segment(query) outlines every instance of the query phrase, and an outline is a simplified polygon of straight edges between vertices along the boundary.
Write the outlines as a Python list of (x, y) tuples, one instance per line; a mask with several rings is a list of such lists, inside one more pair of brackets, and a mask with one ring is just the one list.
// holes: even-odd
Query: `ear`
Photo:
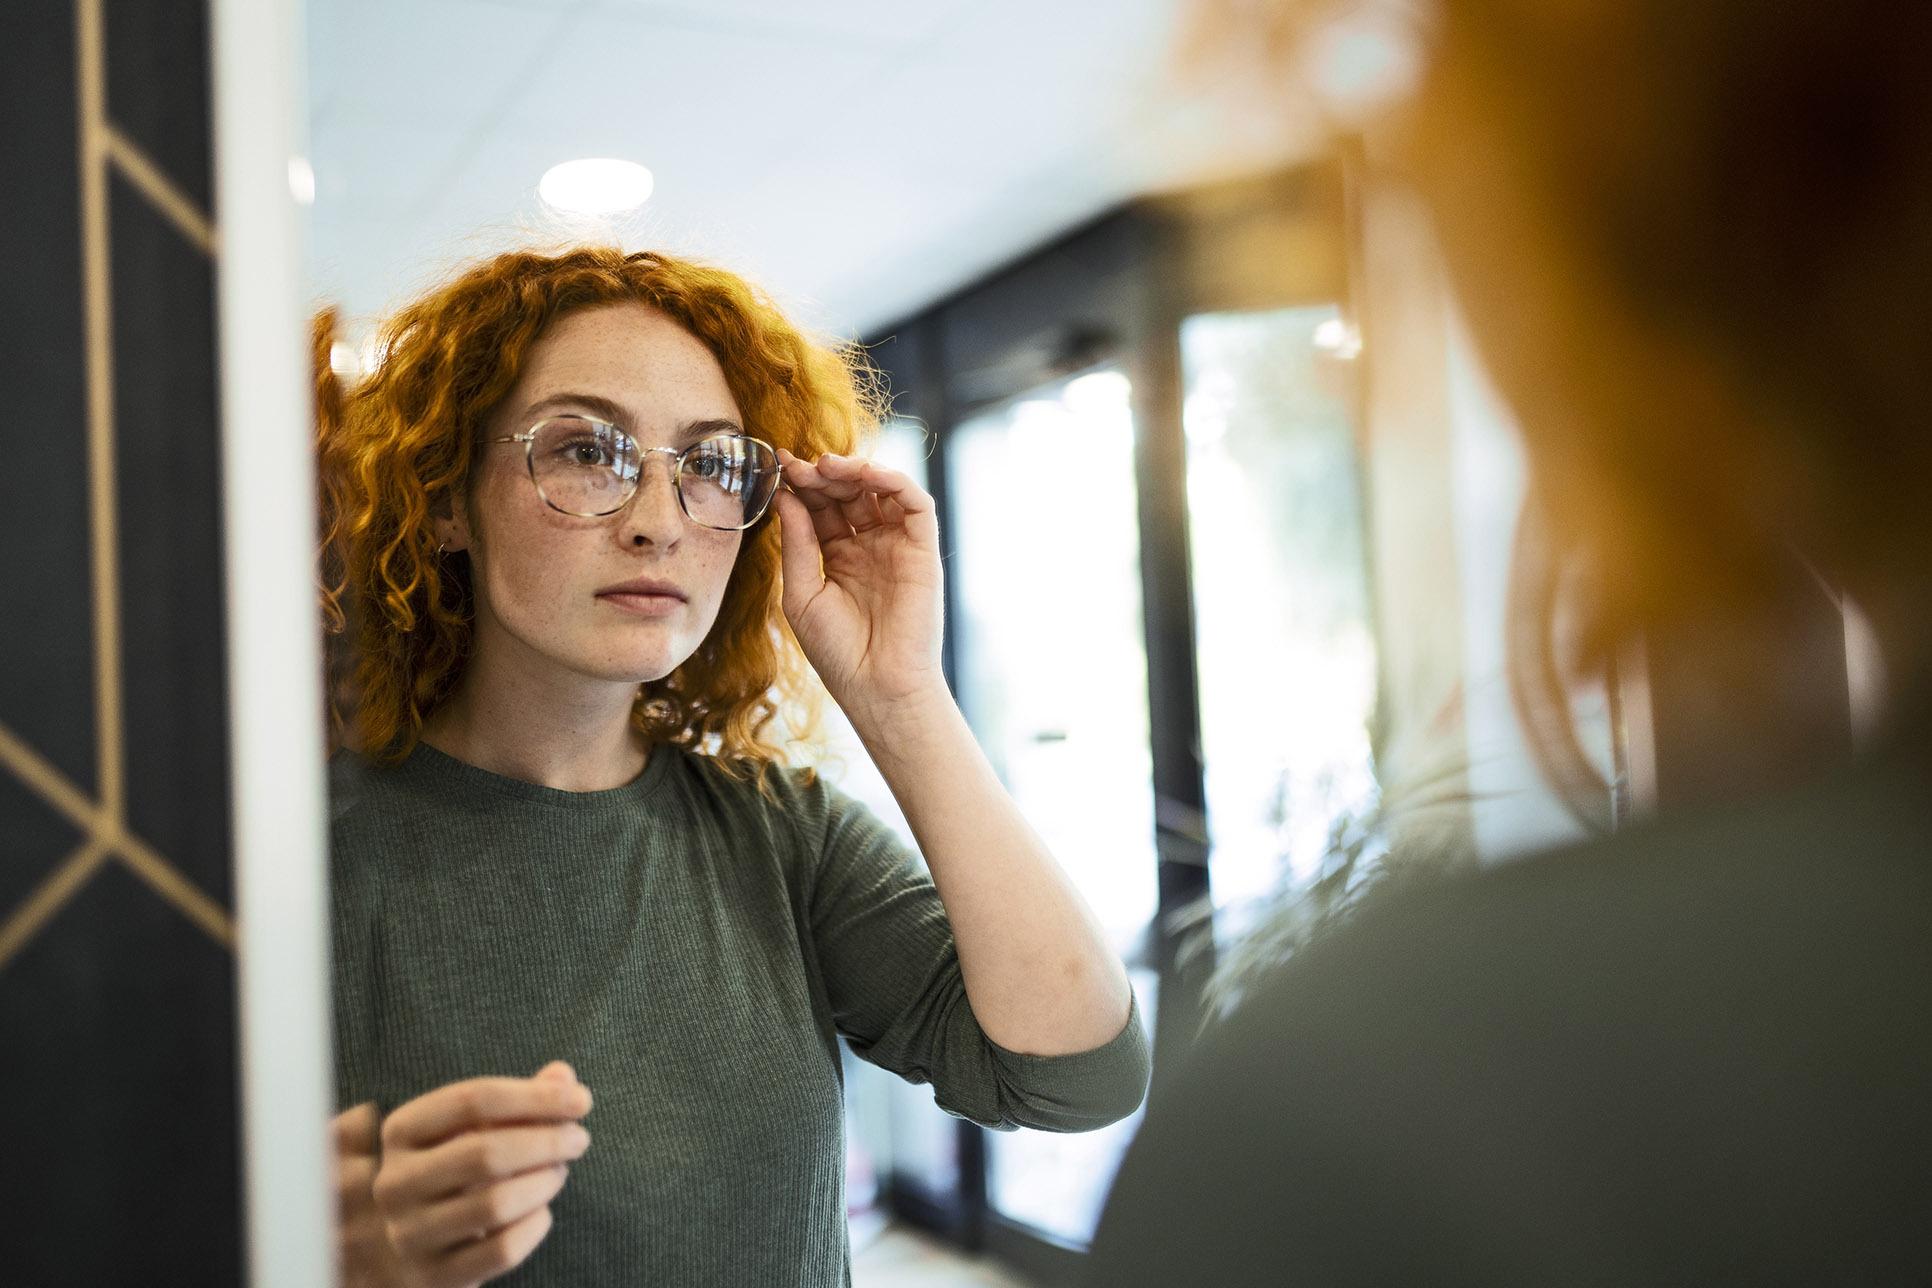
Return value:
[(460, 496), (444, 496), (431, 505), (432, 528), (446, 552), (469, 549), (473, 543), (466, 500)]

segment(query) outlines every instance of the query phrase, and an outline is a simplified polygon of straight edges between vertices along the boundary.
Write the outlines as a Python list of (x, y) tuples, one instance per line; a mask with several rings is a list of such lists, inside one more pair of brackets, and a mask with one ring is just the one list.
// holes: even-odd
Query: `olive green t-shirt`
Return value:
[(337, 1094), (341, 1107), (373, 1099), (383, 1112), (440, 1085), (482, 1075), (528, 1076), (553, 1059), (568, 1060), (594, 1095), (590, 1148), (553, 1204), (553, 1230), (506, 1285), (829, 1288), (850, 1283), (844, 1192), (841, 1034), (857, 1055), (916, 1082), (930, 1082), (942, 1108), (990, 1127), (1083, 1131), (1132, 1113), (1146, 1089), (1150, 1059), (1138, 1009), (1109, 1044), (1085, 1053), (1047, 1058), (1006, 1051), (981, 1032), (966, 995), (947, 914), (914, 852), (863, 807), (825, 782), (789, 770), (768, 773), (769, 794), (725, 775), (707, 758), (659, 746), (638, 779), (608, 791), (568, 792), (494, 774), (423, 745), (391, 769), (344, 751), (331, 761)]

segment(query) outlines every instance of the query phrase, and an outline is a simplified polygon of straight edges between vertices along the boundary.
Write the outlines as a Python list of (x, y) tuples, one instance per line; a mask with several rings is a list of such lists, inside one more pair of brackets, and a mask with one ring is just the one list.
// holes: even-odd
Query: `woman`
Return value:
[[(862, 374), (846, 357), (811, 344), (736, 276), (663, 256), (593, 248), (490, 259), (400, 312), (383, 331), (380, 365), (353, 389), (321, 388), (325, 580), (336, 625), (353, 620), (358, 655), (345, 750), (331, 761), (343, 1250), (354, 1280), (474, 1285), (520, 1265), (525, 1284), (838, 1285), (848, 1281), (838, 1040), (911, 1081), (932, 1081), (940, 1105), (988, 1126), (1088, 1130), (1133, 1111), (1148, 1078), (1146, 1044), (1123, 969), (1087, 908), (1001, 789), (950, 698), (939, 669), (941, 583), (933, 500), (908, 478), (850, 455), (870, 416)], [(806, 738), (805, 662), (848, 716), (905, 811), (932, 876), (863, 808), (809, 774), (784, 769), (780, 733)]]
[[(1096, 1245), (1097, 1285), (1932, 1283), (1923, 1224), (1932, 1189), (1932, 707), (1932, 438), (1924, 430), (1932, 373), (1932, 9), (1872, 1), (1444, 0), (1416, 41), (1424, 69), (1410, 110), (1375, 138), (1430, 206), (1461, 301), (1496, 381), (1514, 408), (1554, 535), (1594, 573), (1605, 644), (1642, 632), (1654, 642), (1711, 617), (1767, 653), (1794, 550), (1865, 611), (1880, 641), (1893, 698), (1885, 744), (1849, 767), (1819, 748), (1807, 783), (1386, 902), (1286, 966), (1215, 1034), (1151, 1113), (1122, 1171)], [(1292, 48), (1311, 13), (1422, 8), (1262, 1), (1242, 8), (1269, 21), (1241, 36)]]

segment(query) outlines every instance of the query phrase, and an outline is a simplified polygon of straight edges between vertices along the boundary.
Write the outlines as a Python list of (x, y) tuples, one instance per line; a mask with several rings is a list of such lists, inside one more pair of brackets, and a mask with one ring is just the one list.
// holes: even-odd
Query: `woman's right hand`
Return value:
[[(399, 1288), (471, 1288), (507, 1272), (524, 1261), (551, 1229), (550, 1204), (568, 1177), (568, 1163), (584, 1153), (590, 1137), (579, 1121), (591, 1108), (591, 1095), (560, 1060), (527, 1079), (490, 1077), (471, 1079), (438, 1088), (400, 1106), (381, 1124), (381, 1154), (372, 1169), (358, 1139), (374, 1120), (369, 1106), (358, 1106), (337, 1117), (338, 1176), (358, 1193), (343, 1193), (342, 1247), (345, 1284), (394, 1284)], [(386, 1247), (369, 1237), (372, 1225), (386, 1235)], [(369, 1176), (366, 1201), (353, 1178)]]

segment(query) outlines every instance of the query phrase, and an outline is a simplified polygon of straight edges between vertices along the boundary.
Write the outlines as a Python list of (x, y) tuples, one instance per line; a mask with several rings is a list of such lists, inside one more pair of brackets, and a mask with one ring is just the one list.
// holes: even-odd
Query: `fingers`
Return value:
[(381, 1139), (387, 1150), (422, 1149), (461, 1133), (483, 1127), (512, 1123), (577, 1119), (590, 1111), (591, 1093), (578, 1082), (554, 1076), (531, 1078), (476, 1078), (438, 1088), (399, 1107), (382, 1125)]
[(399, 1282), (398, 1275), (421, 1288), (471, 1288), (520, 1264), (551, 1230), (550, 1204), (568, 1178), (568, 1165), (588, 1149), (590, 1135), (576, 1119), (589, 1112), (592, 1098), (569, 1064), (555, 1060), (529, 1078), (476, 1078), (436, 1089), (400, 1107), (377, 1129), (374, 1104), (360, 1105), (335, 1117), (338, 1198), (342, 1206), (341, 1249), (350, 1282)]
[(862, 533), (887, 526), (880, 512), (878, 499), (874, 494), (867, 492), (839, 503), (840, 518), (853, 533)]
[(862, 459), (827, 453), (811, 463), (783, 451), (779, 452), (784, 479), (812, 516), (814, 529), (821, 543), (887, 526), (905, 526), (924, 536), (928, 530), (936, 541), (935, 505), (931, 496), (906, 474)]
[(403, 1253), (418, 1258), (450, 1249), (459, 1244), (479, 1240), (513, 1224), (555, 1199), (570, 1174), (567, 1165), (557, 1164), (532, 1171), (413, 1210), (390, 1224), (390, 1238)]
[(868, 485), (867, 473), (872, 467), (866, 462), (835, 454), (828, 454), (819, 458), (817, 471), (823, 493), (837, 503), (841, 520), (853, 533), (861, 533), (885, 526), (885, 521), (879, 510), (877, 491)]
[(774, 499), (781, 529), (781, 564), (784, 595), (789, 611), (810, 600), (823, 584), (821, 550), (812, 515), (803, 501), (794, 493), (782, 491)]
[(374, 1102), (365, 1102), (335, 1116), (332, 1121), (335, 1159), (334, 1173), (339, 1218), (345, 1225), (356, 1220), (362, 1212), (373, 1209), (372, 1185), (378, 1169), (378, 1116)]
[(373, 1155), (338, 1156), (335, 1169), (338, 1219), (346, 1223), (356, 1219), (362, 1212), (374, 1209), (373, 1184), (378, 1171), (378, 1162)]
[(816, 540), (821, 545), (849, 535), (851, 530), (839, 513), (837, 501), (825, 493), (822, 483), (813, 465), (780, 449), (781, 474), (792, 495), (802, 503), (810, 517)]
[(908, 514), (934, 510), (933, 498), (906, 474), (869, 461), (837, 455), (827, 455), (819, 460), (821, 476), (847, 488), (857, 487), (881, 497), (892, 496)]
[(401, 1152), (387, 1158), (374, 1184), (376, 1201), (394, 1219), (400, 1219), (409, 1207), (441, 1199), (469, 1187), (493, 1182), (539, 1168), (575, 1161), (588, 1149), (590, 1134), (575, 1122), (536, 1126), (504, 1127), (468, 1132), (425, 1151)]
[(378, 1152), (380, 1120), (375, 1105), (372, 1101), (355, 1106), (336, 1115), (332, 1120), (332, 1132), (335, 1150), (338, 1157), (359, 1156), (374, 1157)]
[(449, 1257), (439, 1268), (439, 1281), (444, 1283), (475, 1284), (504, 1274), (522, 1263), (549, 1233), (553, 1220), (550, 1208), (545, 1206)]

